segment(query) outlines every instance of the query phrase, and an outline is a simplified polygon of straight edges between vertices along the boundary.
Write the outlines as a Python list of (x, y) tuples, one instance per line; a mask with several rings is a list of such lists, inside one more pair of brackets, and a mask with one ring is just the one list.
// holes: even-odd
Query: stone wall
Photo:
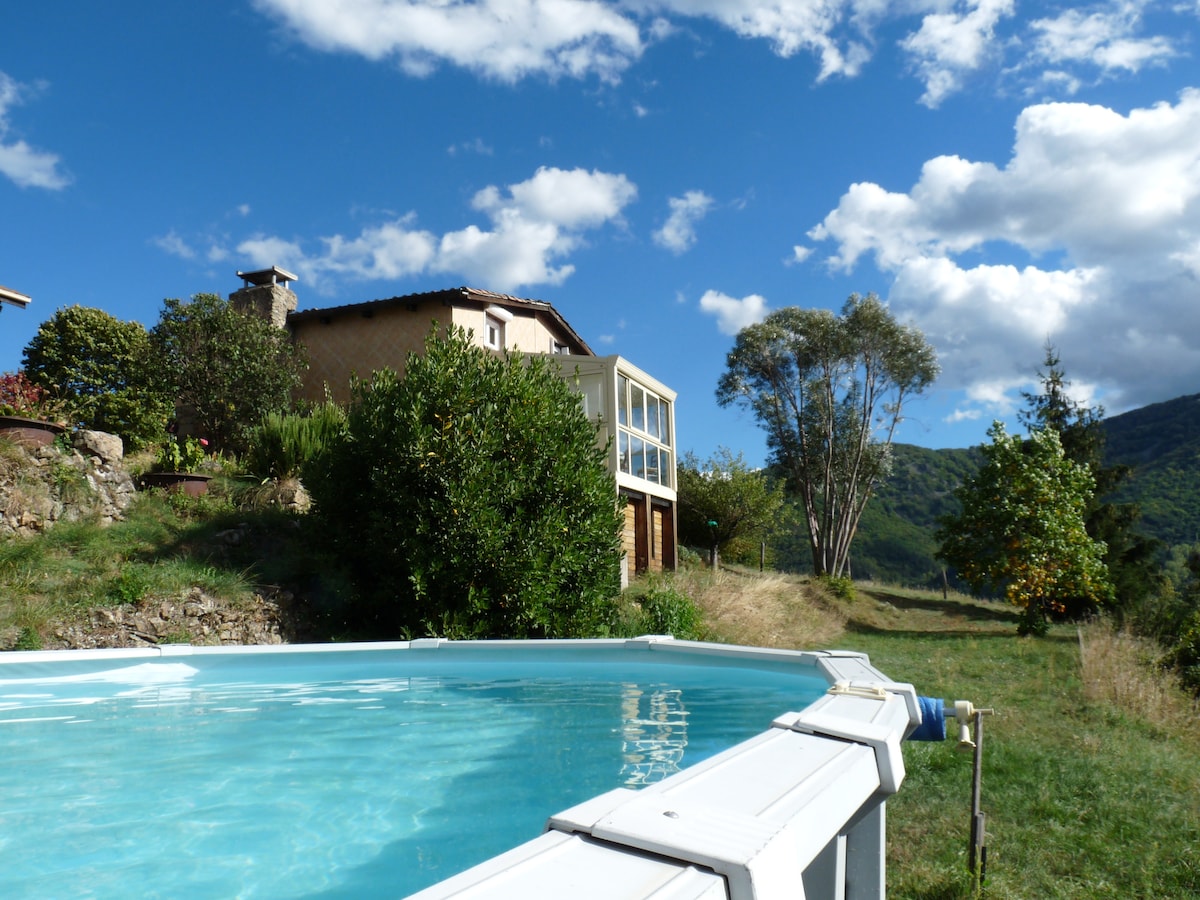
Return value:
[(105, 524), (120, 519), (135, 495), (135, 486), (124, 466), (122, 441), (117, 436), (95, 431), (78, 431), (73, 438), (73, 446), (64, 450), (59, 443), (36, 448), (7, 444), (0, 448), (0, 538), (38, 534), (58, 522), (94, 517)]

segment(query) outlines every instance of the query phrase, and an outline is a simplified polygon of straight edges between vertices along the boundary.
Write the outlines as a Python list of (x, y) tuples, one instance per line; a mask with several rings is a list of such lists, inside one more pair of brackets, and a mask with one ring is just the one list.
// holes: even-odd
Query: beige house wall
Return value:
[(433, 324), (443, 325), (451, 320), (452, 309), (441, 307), (422, 308), (419, 315), (400, 307), (374, 309), (370, 316), (351, 312), (341, 313), (331, 310), (327, 316), (290, 322), (293, 340), (304, 347), (310, 365), (302, 378), (301, 398), (313, 402), (324, 401), (327, 389), (333, 400), (344, 403), (350, 399), (350, 385), (353, 377), (368, 379), (373, 371), (387, 367), (402, 373), (408, 353), (420, 351)]
[[(322, 310), (320, 315), (291, 316), (289, 325), (295, 342), (303, 345), (310, 365), (302, 379), (301, 398), (315, 403), (324, 400), (327, 392), (337, 402), (349, 401), (351, 377), (369, 378), (373, 371), (386, 367), (402, 373), (409, 353), (420, 352), (430, 331), (435, 326), (456, 325), (471, 333), (479, 346), (484, 346), (486, 305), (453, 306), (422, 304), (413, 310), (401, 305)], [(575, 343), (567, 334), (552, 328), (531, 311), (509, 310), (513, 317), (504, 324), (506, 350), (524, 353), (549, 353), (556, 343), (569, 346)]]

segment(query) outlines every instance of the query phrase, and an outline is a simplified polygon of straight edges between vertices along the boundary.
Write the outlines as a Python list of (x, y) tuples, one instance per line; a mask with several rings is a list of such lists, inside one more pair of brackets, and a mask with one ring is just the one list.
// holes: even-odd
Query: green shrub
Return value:
[(345, 434), (313, 469), (308, 484), (321, 525), (365, 602), (360, 607), (380, 634), (453, 634), (466, 637), (574, 637), (598, 634), (612, 621), (619, 584), (619, 519), (613, 482), (605, 467), (605, 448), (596, 446), (596, 429), (558, 369), (560, 359), (501, 357), (472, 344), (463, 330), (452, 327), (446, 337), (430, 335), (423, 355), (409, 355), (403, 380), (389, 370), (376, 372), (370, 383), (355, 383)]
[(643, 616), (643, 633), (658, 634), (669, 634), (680, 640), (692, 640), (701, 638), (701, 615), (693, 600), (670, 582), (652, 587), (642, 598), (641, 605)]
[(332, 402), (327, 402), (313, 408), (308, 415), (272, 413), (267, 415), (251, 437), (249, 450), (245, 460), (246, 469), (260, 479), (304, 478), (304, 471), (314, 463), (323, 452), (344, 434), (346, 427), (346, 415), (342, 407)]
[(854, 584), (851, 578), (845, 577), (822, 576), (817, 580), (835, 597), (848, 602), (853, 600), (855, 596)]

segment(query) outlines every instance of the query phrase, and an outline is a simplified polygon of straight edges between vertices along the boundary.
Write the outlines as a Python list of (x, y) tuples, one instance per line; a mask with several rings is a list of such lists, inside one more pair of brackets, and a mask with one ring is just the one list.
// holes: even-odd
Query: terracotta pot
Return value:
[(6, 438), (26, 447), (40, 447), (52, 443), (58, 435), (63, 433), (67, 429), (63, 425), (43, 420), (16, 416), (0, 416), (0, 437)]
[(184, 493), (190, 496), (199, 496), (206, 493), (209, 481), (212, 476), (208, 474), (196, 473), (151, 472), (144, 474), (141, 478), (141, 484), (143, 488), (159, 488), (164, 490)]

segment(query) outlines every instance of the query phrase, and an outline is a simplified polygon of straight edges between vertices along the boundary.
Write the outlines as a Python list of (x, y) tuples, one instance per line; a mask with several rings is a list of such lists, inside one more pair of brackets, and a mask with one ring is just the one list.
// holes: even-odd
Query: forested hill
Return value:
[(1103, 421), (1106, 434), (1106, 461), (1110, 464), (1123, 464), (1132, 467), (1134, 473), (1126, 485), (1117, 492), (1116, 499), (1137, 502), (1142, 510), (1144, 532), (1169, 544), (1192, 543), (1200, 540), (1200, 393), (1148, 406)]
[[(953, 490), (977, 467), (981, 459), (978, 448), (933, 450), (899, 443), (894, 448), (894, 475), (867, 507), (852, 552), (853, 577), (934, 586), (941, 580), (941, 566), (934, 558), (936, 543), (933, 536), (938, 518), (954, 508)], [(1138, 503), (1143, 511), (1142, 531), (1168, 545), (1200, 541), (1200, 393), (1160, 403), (1102, 420), (1106, 438), (1106, 463), (1129, 465), (1134, 473), (1113, 499)]]

